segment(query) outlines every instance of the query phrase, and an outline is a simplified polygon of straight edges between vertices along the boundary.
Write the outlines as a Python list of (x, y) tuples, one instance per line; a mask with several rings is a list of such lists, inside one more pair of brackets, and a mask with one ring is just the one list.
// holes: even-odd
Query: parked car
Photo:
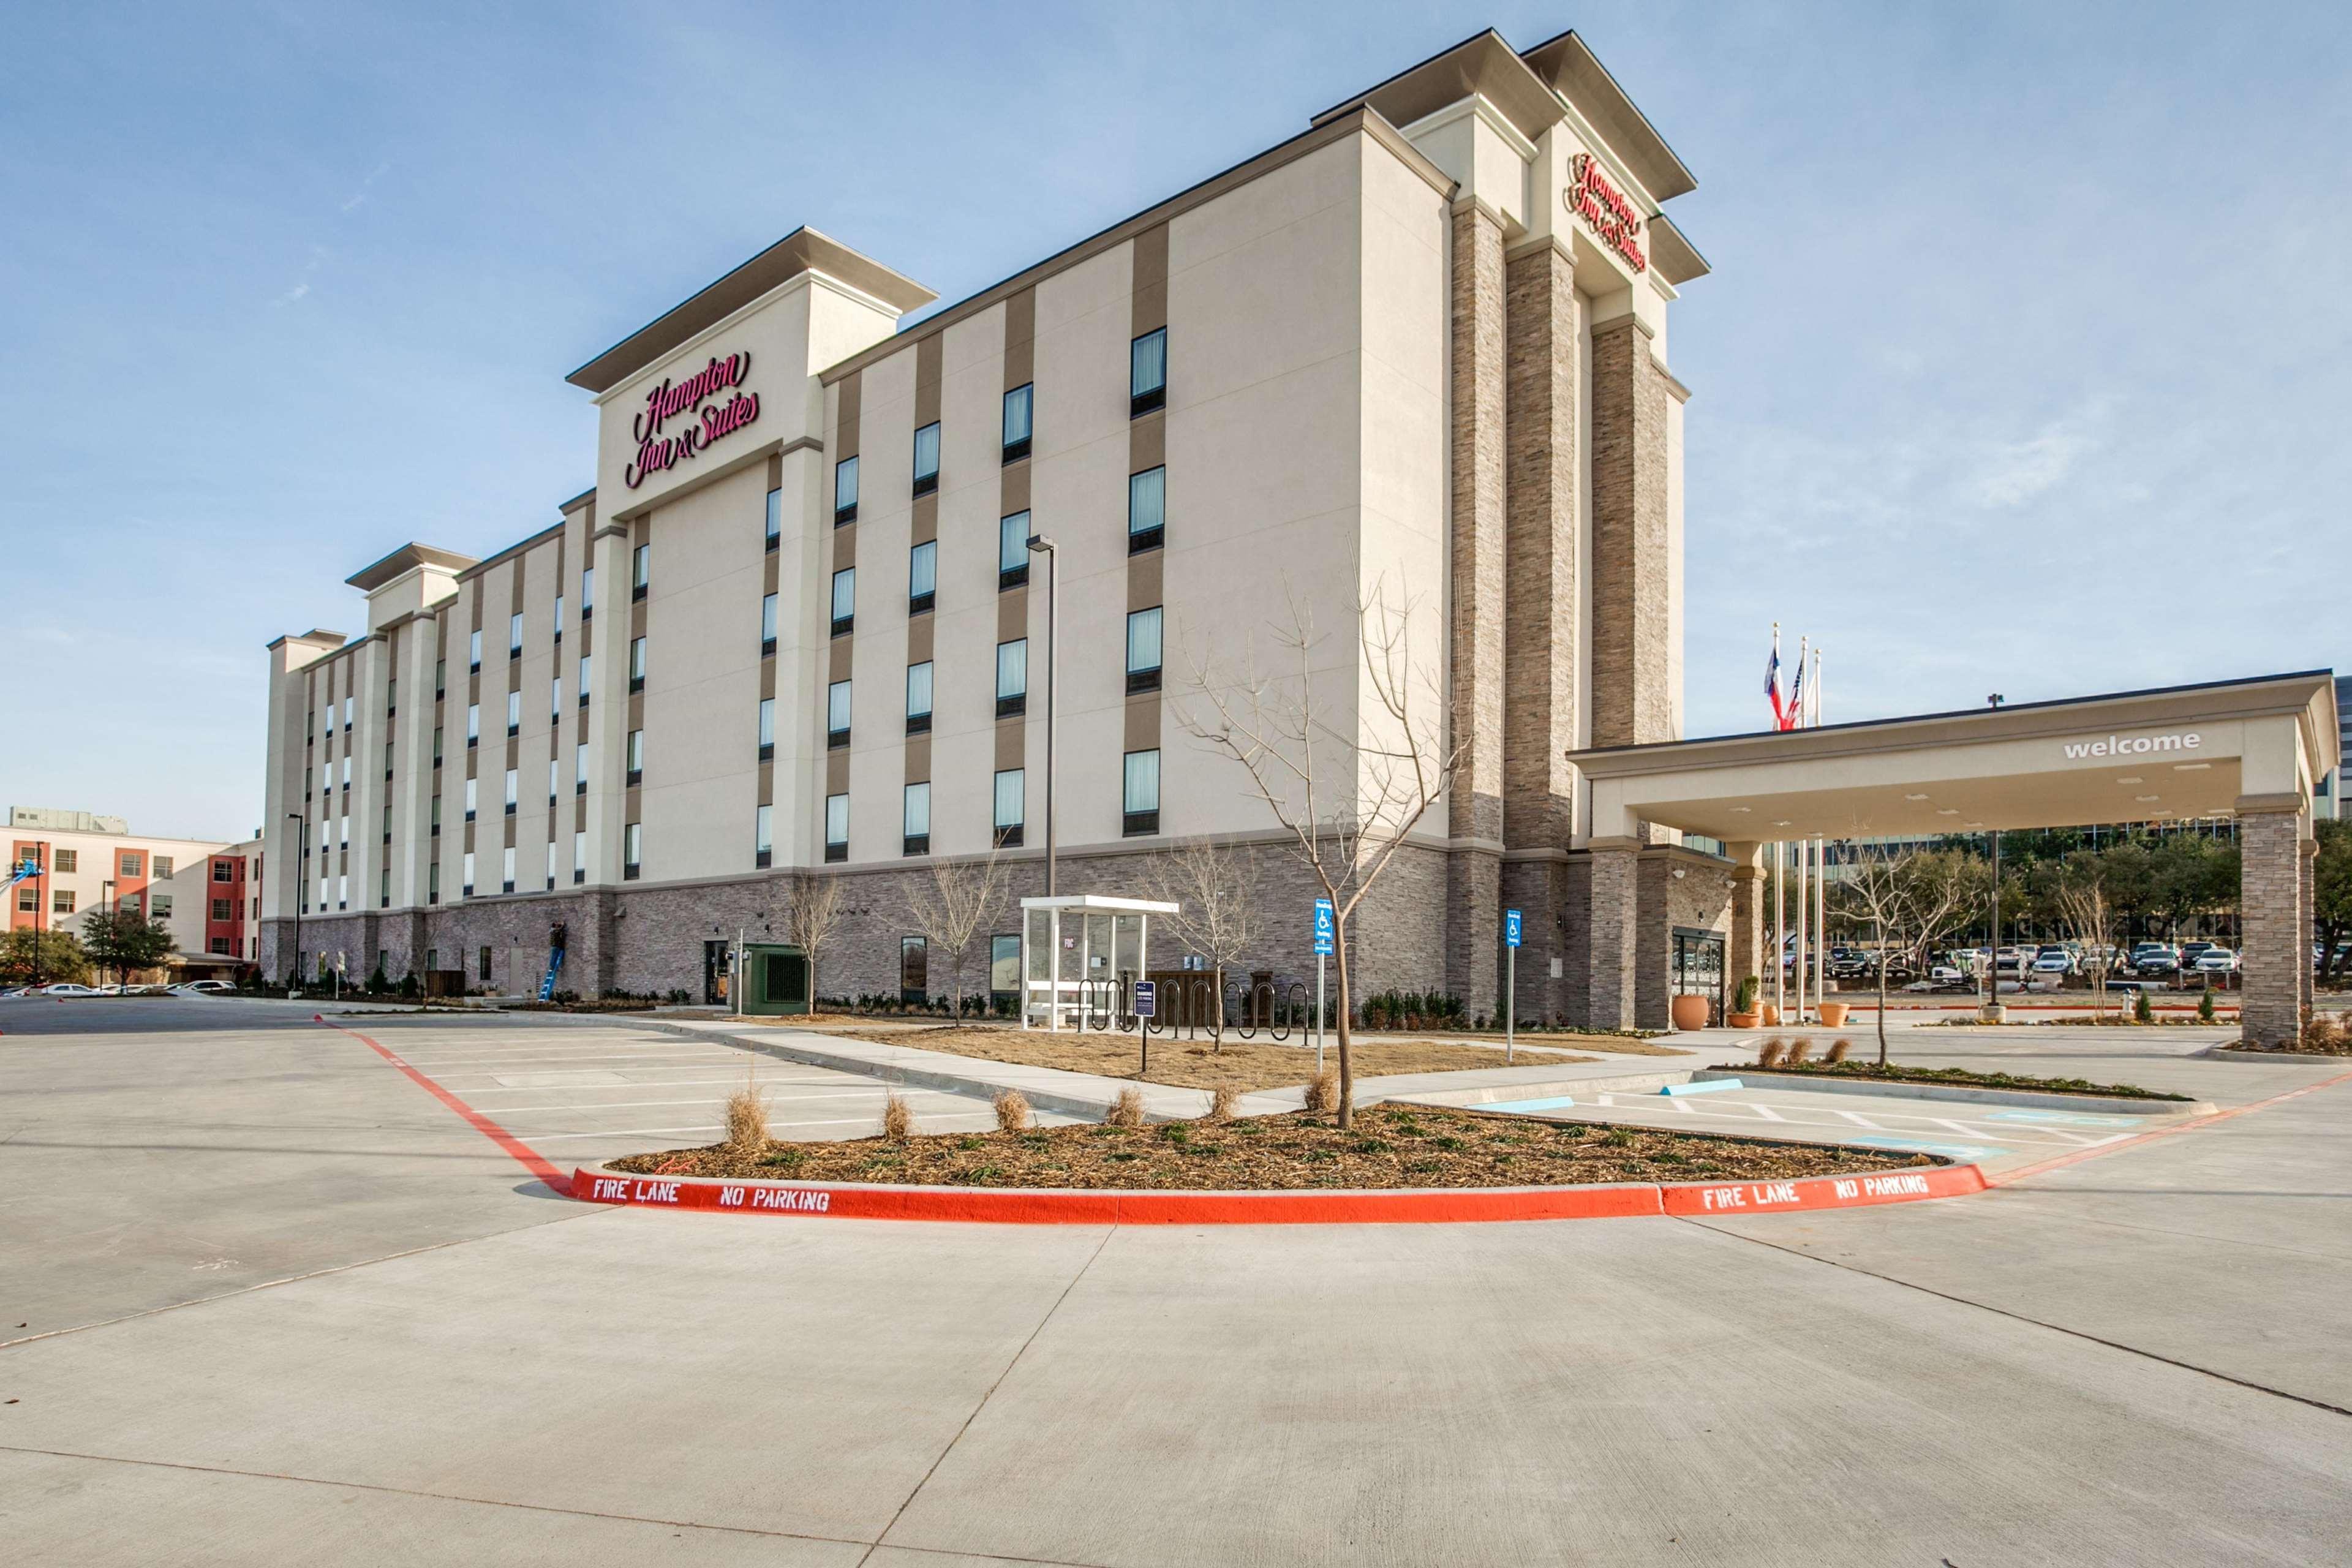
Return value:
[(2218, 946), (2216, 942), (2200, 940), (2182, 943), (2179, 954), (2179, 968), (2185, 973), (2194, 969), (2198, 959), (2202, 953)]
[(2032, 962), (2032, 971), (2037, 973), (2065, 976), (2080, 973), (2080, 963), (2075, 953), (2064, 945), (2050, 944), (2041, 947)]
[(181, 984), (168, 988), (170, 994), (184, 996), (200, 996), (233, 992), (236, 988), (226, 982), (212, 979), (204, 979)]
[(2134, 973), (2145, 976), (2160, 976), (2176, 973), (2179, 966), (2179, 953), (2168, 944), (2156, 942), (2142, 942), (2133, 950), (2130, 967)]
[(79, 997), (99, 995), (104, 994), (100, 990), (72, 983), (56, 983), (40, 988), (36, 994), (67, 997)]
[(2210, 945), (2195, 958), (2194, 968), (2199, 974), (2227, 975), (2236, 973), (2240, 966), (2239, 955), (2231, 950), (2217, 945)]
[(1828, 967), (1831, 976), (1837, 979), (1860, 979), (1873, 973), (1871, 956), (1861, 950), (1845, 947), (1833, 947), (1829, 953)]

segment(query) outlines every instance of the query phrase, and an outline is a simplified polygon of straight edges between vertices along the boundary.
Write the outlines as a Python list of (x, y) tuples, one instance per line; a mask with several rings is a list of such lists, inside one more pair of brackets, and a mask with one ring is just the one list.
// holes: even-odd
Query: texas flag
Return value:
[(1785, 730), (1788, 726), (1789, 710), (1784, 702), (1780, 682), (1780, 662), (1779, 647), (1779, 628), (1776, 622), (1773, 630), (1773, 640), (1768, 662), (1765, 692), (1773, 711), (1776, 730)]

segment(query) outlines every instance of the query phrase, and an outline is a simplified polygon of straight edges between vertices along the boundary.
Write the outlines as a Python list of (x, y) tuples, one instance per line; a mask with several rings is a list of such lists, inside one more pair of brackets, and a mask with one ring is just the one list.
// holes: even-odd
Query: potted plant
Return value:
[(1706, 1026), (1710, 1006), (1709, 999), (1704, 994), (1685, 993), (1674, 995), (1670, 1005), (1671, 1020), (1675, 1030), (1686, 1032), (1702, 1029)]
[(1822, 1026), (1828, 1028), (1837, 1028), (1844, 1026), (1848, 1016), (1849, 1004), (1824, 1000), (1818, 1004), (1818, 1013)]
[(1727, 1019), (1728, 1026), (1738, 1030), (1758, 1027), (1757, 999), (1761, 985), (1758, 976), (1749, 973), (1738, 983), (1733, 1004)]

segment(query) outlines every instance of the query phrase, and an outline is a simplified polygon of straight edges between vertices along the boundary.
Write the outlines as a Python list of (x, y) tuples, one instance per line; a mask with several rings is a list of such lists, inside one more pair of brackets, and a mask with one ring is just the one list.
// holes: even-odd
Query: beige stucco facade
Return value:
[[(1055, 831), (1066, 861), (1130, 867), (1181, 837), (1262, 843), (1275, 825), (1239, 766), (1191, 739), (1205, 697), (1285, 660), (1277, 637), (1298, 610), (1318, 633), (1307, 660), (1328, 731), (1318, 787), (1331, 812), (1367, 788), (1361, 756), (1395, 740), (1396, 722), (1364, 674), (1358, 610), (1369, 599), (1405, 614), (1404, 659), (1430, 733), (1465, 756), (1460, 784), (1418, 824), (1413, 879), (1399, 875), (1363, 982), (1453, 988), (1479, 1014), (1497, 1007), (1499, 914), (1507, 896), (1541, 935), (1544, 961), (1520, 965), (1522, 1016), (1579, 1016), (1589, 813), (1569, 751), (1680, 732), (1681, 385), (1665, 367), (1668, 305), (1706, 268), (1660, 210), (1690, 176), (1573, 34), (1521, 53), (1487, 32), (1315, 117), (1307, 132), (901, 330), (931, 292), (822, 235), (801, 229), (573, 373), (600, 410), (594, 483), (546, 530), (481, 563), (411, 544), (350, 580), (369, 597), (363, 634), (310, 633), (273, 643), (266, 908), (274, 943), (289, 918), (367, 923), (350, 945), (451, 968), (489, 948), (545, 946), (508, 927), (563, 921), (595, 963), (572, 987), (696, 988), (685, 964), (646, 972), (645, 924), (776, 904), (791, 872), (866, 879), (877, 908), (932, 858), (1005, 853), (1035, 890), (1046, 768), (1047, 558), (1000, 559), (1006, 518), (1055, 542)], [(850, 956), (840, 991), (895, 988), (896, 943), (879, 914), (873, 952)], [(1131, 618), (1160, 613), (1156, 672), (1130, 663)], [(1027, 686), (1007, 711), (999, 649), (1026, 641)], [(1164, 331), (1164, 382), (1139, 395), (1139, 342)], [(1027, 388), (1030, 426), (1008, 446), (1007, 396)], [(1164, 497), (1158, 534), (1137, 533), (1141, 500)]]

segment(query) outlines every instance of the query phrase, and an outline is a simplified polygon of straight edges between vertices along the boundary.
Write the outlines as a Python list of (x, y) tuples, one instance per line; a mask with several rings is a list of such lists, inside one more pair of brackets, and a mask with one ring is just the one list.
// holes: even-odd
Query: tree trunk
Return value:
[[(1353, 1079), (1351, 1051), (1352, 1038), (1348, 942), (1343, 927), (1343, 918), (1335, 918), (1334, 963), (1335, 967), (1339, 1085), (1337, 1112), (1339, 1128), (1344, 1131), (1352, 1126), (1352, 1097)], [(1339, 900), (1332, 900), (1336, 910)]]
[(1888, 1047), (1886, 1034), (1886, 1016), (1888, 1001), (1887, 980), (1888, 958), (1885, 926), (1881, 921), (1876, 928), (1879, 959), (1877, 966), (1878, 979), (1878, 1000), (1876, 1028), (1879, 1049), (1879, 1064), (1883, 1069), (1887, 1064)]

